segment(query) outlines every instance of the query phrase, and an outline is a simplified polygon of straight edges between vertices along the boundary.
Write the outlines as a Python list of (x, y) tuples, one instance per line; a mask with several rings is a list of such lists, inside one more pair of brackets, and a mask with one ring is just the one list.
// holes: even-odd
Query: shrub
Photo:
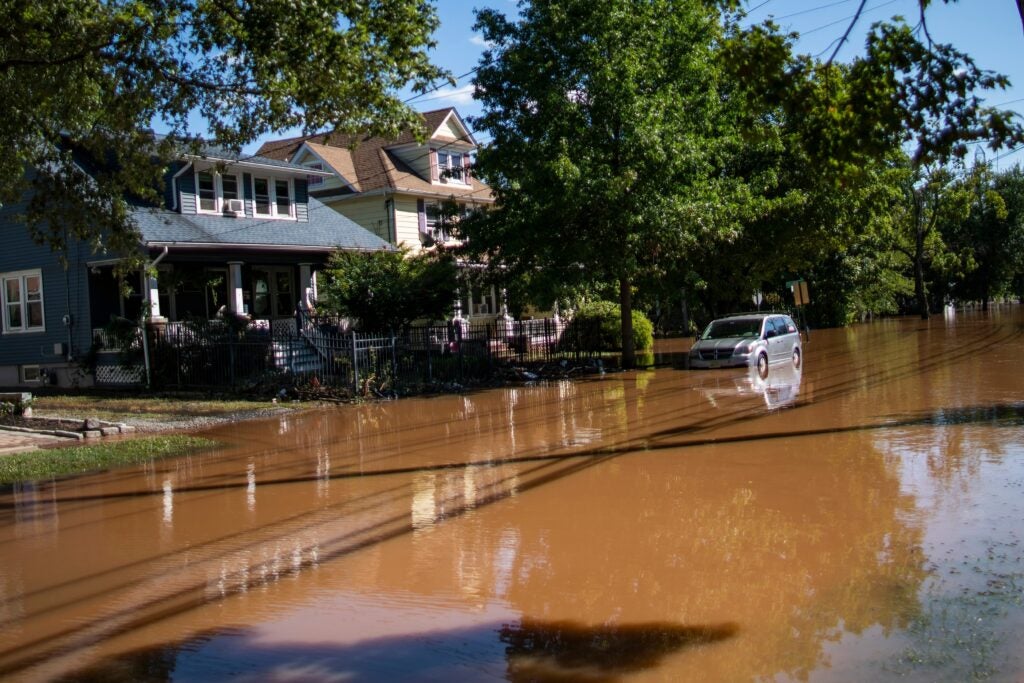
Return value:
[[(598, 351), (612, 351), (621, 350), (621, 309), (618, 303), (606, 301), (598, 301), (583, 305), (576, 312), (563, 334), (563, 347), (569, 350)], [(653, 348), (653, 323), (642, 313), (633, 309), (632, 314), (634, 348), (638, 351)]]

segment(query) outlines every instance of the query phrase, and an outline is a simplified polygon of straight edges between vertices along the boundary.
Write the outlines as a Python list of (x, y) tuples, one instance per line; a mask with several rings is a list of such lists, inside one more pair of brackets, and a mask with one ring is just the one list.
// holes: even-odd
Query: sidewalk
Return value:
[(0, 455), (33, 450), (41, 446), (69, 441), (60, 437), (49, 435), (12, 431), (4, 429), (0, 429)]

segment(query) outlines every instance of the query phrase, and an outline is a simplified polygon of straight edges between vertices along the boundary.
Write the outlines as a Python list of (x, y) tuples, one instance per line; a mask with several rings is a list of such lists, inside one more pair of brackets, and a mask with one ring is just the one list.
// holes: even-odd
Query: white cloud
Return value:
[(469, 38), (469, 42), (474, 45), (479, 47), (488, 48), (493, 47), (494, 43), (486, 40), (479, 34), (475, 34)]
[(455, 88), (443, 88), (419, 100), (422, 102), (431, 101), (444, 100), (453, 105), (467, 105), (473, 101), (473, 94), (476, 87), (472, 84), (468, 84)]

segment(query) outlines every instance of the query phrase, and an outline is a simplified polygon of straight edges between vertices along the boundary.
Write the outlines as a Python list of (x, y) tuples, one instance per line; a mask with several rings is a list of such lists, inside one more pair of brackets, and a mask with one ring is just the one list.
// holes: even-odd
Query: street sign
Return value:
[(808, 290), (806, 282), (802, 279), (787, 281), (786, 286), (792, 290), (794, 298), (794, 302), (796, 306), (801, 306), (809, 304), (810, 302)]
[(753, 293), (752, 298), (753, 303), (754, 303), (758, 310), (763, 300), (762, 291), (758, 290)]

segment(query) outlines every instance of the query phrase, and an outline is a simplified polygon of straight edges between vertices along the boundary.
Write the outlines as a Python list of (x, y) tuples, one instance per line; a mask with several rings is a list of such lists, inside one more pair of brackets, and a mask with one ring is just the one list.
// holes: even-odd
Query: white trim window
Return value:
[(3, 315), (3, 333), (45, 332), (42, 281), (41, 270), (37, 269), (0, 274), (0, 295), (2, 295)]
[(227, 212), (240, 215), (242, 211), (237, 211), (233, 208), (242, 204), (232, 204), (230, 200), (241, 200), (239, 175), (231, 173), (218, 173), (211, 170), (197, 170), (195, 174), (197, 209), (197, 213), (212, 214), (221, 214)]
[(295, 217), (294, 187), (291, 180), (252, 176), (252, 186), (254, 202), (254, 214), (259, 217), (281, 218), (286, 219)]
[(463, 155), (460, 153), (450, 153), (438, 150), (437, 154), (438, 176), (441, 182), (445, 183), (452, 182), (462, 184), (466, 184), (463, 162)]
[(22, 365), (20, 368), (20, 379), (21, 383), (41, 384), (45, 378), (39, 365)]
[[(321, 185), (324, 183), (325, 179), (323, 176), (315, 175), (309, 175), (307, 178), (307, 184), (309, 187)], [(323, 171), (323, 163), (319, 162), (304, 163), (304, 167), (314, 170)]]

